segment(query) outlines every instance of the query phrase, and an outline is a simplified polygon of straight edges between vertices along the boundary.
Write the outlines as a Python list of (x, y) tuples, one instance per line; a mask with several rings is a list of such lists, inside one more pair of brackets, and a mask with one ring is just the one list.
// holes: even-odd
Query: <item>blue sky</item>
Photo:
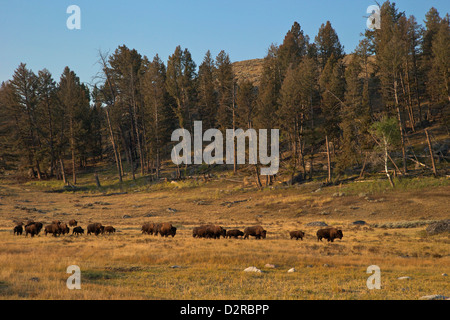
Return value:
[[(298, 21), (306, 34), (313, 40), (321, 24), (329, 20), (335, 29), (347, 53), (353, 51), (366, 27), (366, 8), (376, 3), (372, 0), (239, 0), (189, 0), (142, 1), (138, 0), (90, 0), (41, 0), (37, 1), (11, 0), (0, 0), (0, 82), (10, 79), (21, 61), (35, 72), (47, 67), (57, 82), (65, 66), (69, 66), (84, 82), (93, 83), (93, 78), (100, 68), (96, 63), (99, 50), (112, 52), (120, 45), (124, 44), (151, 58), (157, 53), (165, 62), (178, 44), (189, 49), (196, 63), (200, 64), (207, 50), (211, 50), (214, 57), (223, 49), (229, 54), (232, 61), (237, 61), (264, 57), (271, 43), (280, 44), (294, 21)], [(434, 5), (442, 17), (450, 11), (450, 0), (394, 0), (400, 10), (416, 17), (419, 23), (423, 23), (426, 12)], [(65, 10), (73, 3), (81, 8), (81, 30), (69, 30), (66, 26), (66, 21), (70, 15)]]

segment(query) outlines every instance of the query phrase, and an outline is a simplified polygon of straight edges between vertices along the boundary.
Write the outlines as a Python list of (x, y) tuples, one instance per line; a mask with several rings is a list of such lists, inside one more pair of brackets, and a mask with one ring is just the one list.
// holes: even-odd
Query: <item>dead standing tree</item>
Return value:
[[(116, 144), (109, 111), (111, 106), (114, 106), (116, 100), (116, 96), (115, 91), (111, 77), (108, 70), (109, 70), (108, 65), (106, 59), (107, 55), (99, 51), (99, 62), (102, 67), (102, 71), (104, 75), (105, 83), (103, 87), (103, 94), (106, 98), (106, 96), (110, 95), (110, 99), (104, 99), (109, 101), (105, 109), (106, 111), (106, 115), (110, 137), (111, 144), (113, 149), (117, 170), (118, 172), (119, 182), (122, 183), (122, 168), (120, 155), (117, 148)], [(109, 89), (109, 94), (105, 91)]]
[(392, 188), (396, 187), (395, 186), (391, 176), (390, 176), (388, 168), (389, 150), (398, 145), (401, 139), (400, 135), (400, 131), (398, 129), (398, 124), (397, 119), (393, 118), (384, 118), (379, 121), (374, 123), (371, 128), (371, 133), (375, 136), (381, 141), (381, 145), (384, 156), (384, 167), (386, 175)]

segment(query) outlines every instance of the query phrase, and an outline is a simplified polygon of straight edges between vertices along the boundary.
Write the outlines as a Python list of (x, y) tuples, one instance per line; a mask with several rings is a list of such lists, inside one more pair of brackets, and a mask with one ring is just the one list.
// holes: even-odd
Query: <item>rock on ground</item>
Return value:
[(305, 225), (307, 226), (311, 226), (326, 227), (328, 226), (325, 222), (318, 221), (312, 222), (311, 222)]
[(255, 272), (259, 273), (263, 272), (259, 269), (253, 266), (251, 267), (249, 267), (245, 269), (244, 268), (244, 272)]
[(450, 219), (446, 219), (429, 225), (426, 229), (427, 234), (432, 235), (439, 234), (445, 232), (450, 232)]

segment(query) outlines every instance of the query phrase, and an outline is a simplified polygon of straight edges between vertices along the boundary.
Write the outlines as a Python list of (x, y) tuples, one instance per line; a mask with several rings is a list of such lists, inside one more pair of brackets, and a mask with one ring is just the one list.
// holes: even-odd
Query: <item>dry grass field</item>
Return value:
[[(449, 179), (442, 178), (426, 187), (410, 187), (394, 191), (364, 187), (329, 187), (319, 189), (320, 184), (312, 182), (296, 187), (279, 187), (256, 190), (228, 180), (190, 184), (181, 182), (148, 189), (136, 187), (122, 192), (110, 189), (103, 192), (47, 192), (55, 186), (35, 183), (20, 183), (9, 180), (0, 181), (0, 299), (283, 299), (417, 299), (425, 295), (450, 295), (449, 277), (442, 275), (450, 272), (450, 234), (430, 236), (425, 232), (427, 222), (449, 218)], [(68, 221), (75, 218), (84, 229), (91, 221), (114, 226), (117, 230), (115, 235), (46, 236), (42, 233), (36, 237), (14, 236), (12, 231), (16, 221), (24, 221), (28, 219), (49, 223), (53, 220)], [(268, 231), (266, 239), (193, 239), (192, 228), (205, 223), (214, 223), (229, 229), (261, 224)], [(170, 222), (177, 227), (176, 237), (164, 238), (141, 234), (141, 225), (147, 221)], [(314, 221), (322, 221), (342, 229), (345, 237), (332, 243), (318, 242), (315, 233), (319, 228), (305, 225)], [(68, 290), (66, 267), (77, 264), (81, 270), (81, 290)], [(369, 265), (378, 265), (381, 270), (381, 290), (369, 290), (366, 286)], [(302, 230), (307, 234), (303, 241), (289, 240), (288, 232), (292, 230)], [(262, 269), (262, 273), (243, 272), (249, 265)], [(358, 226), (351, 223), (356, 220), (365, 220), (367, 225)], [(410, 280), (398, 280), (406, 275)], [(297, 270), (293, 273), (286, 272), (292, 268)], [(372, 191), (363, 194), (360, 189)]]

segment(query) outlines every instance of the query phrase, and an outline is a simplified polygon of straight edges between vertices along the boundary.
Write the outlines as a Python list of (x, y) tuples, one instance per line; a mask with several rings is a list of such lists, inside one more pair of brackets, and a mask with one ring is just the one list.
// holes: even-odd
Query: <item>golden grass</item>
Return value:
[[(448, 186), (378, 195), (371, 195), (369, 199), (356, 196), (332, 197), (333, 190), (311, 193), (315, 187), (295, 188), (239, 192), (233, 183), (207, 184), (190, 188), (164, 189), (151, 192), (131, 192), (121, 195), (104, 196), (100, 194), (45, 193), (33, 186), (12, 184), (2, 184), (2, 196), (0, 208), (0, 298), (7, 299), (284, 299), (414, 299), (431, 294), (449, 295), (449, 280), (441, 274), (450, 272), (450, 239), (448, 234), (427, 237), (423, 227), (407, 229), (371, 228), (370, 224), (395, 221), (448, 218), (448, 210), (443, 195), (448, 195)], [(47, 222), (56, 219), (67, 221), (75, 217), (85, 229), (88, 223), (96, 221), (115, 226), (118, 231), (115, 235), (46, 237), (42, 234), (36, 238), (12, 236), (13, 221), (27, 218)], [(267, 240), (218, 239), (192, 239), (192, 228), (203, 223), (216, 223), (228, 228), (243, 228), (249, 225), (262, 224), (268, 231)], [(163, 238), (140, 234), (140, 226), (147, 221), (165, 221), (173, 223), (178, 229), (175, 238)], [(318, 228), (305, 226), (310, 221), (324, 221), (328, 224), (341, 227), (345, 237), (332, 243), (318, 242), (314, 235)], [(371, 291), (366, 288), (367, 267), (374, 264), (381, 268), (382, 289)], [(74, 264), (81, 267), (81, 290), (68, 290), (66, 268)], [(307, 232), (304, 241), (289, 240), (288, 231), (298, 229)], [(242, 271), (249, 266), (256, 266), (262, 270), (262, 274), (249, 274)], [(357, 227), (350, 224), (355, 220), (366, 220), (370, 225)], [(228, 206), (222, 204), (238, 200), (248, 200)], [(397, 280), (402, 276), (410, 276), (412, 280)], [(178, 210), (174, 214), (167, 211), (169, 207)], [(292, 267), (298, 270), (294, 273), (286, 273)], [(275, 264), (276, 268), (267, 268), (265, 264)], [(45, 213), (27, 209), (38, 208)], [(131, 217), (124, 220), (125, 213)], [(325, 210), (330, 215), (321, 215)]]

